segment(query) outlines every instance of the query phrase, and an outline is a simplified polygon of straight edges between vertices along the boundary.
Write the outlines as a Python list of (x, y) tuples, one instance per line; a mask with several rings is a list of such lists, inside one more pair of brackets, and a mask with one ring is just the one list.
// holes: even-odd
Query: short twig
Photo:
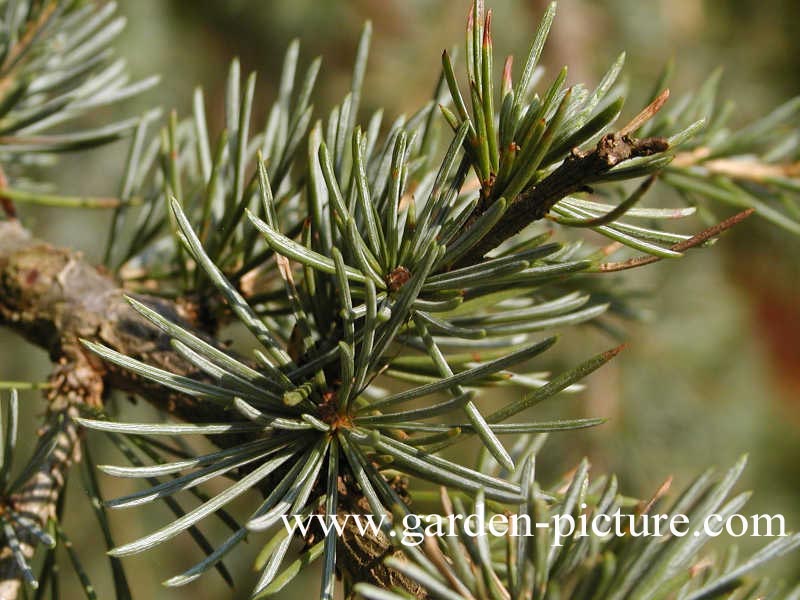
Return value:
[(490, 251), (532, 223), (545, 217), (555, 204), (568, 195), (583, 190), (615, 166), (632, 158), (648, 156), (666, 151), (669, 147), (667, 140), (661, 137), (634, 139), (631, 135), (657, 113), (669, 96), (669, 91), (665, 90), (618, 132), (605, 134), (594, 148), (584, 153), (576, 147), (559, 166), (541, 181), (522, 191), (513, 201), (501, 219), (453, 268), (462, 267), (477, 263)]
[[(754, 213), (754, 209), (751, 208), (736, 214), (729, 218), (711, 227), (702, 231), (690, 238), (674, 245), (670, 249), (677, 252), (681, 252), (693, 248), (702, 244), (715, 237), (739, 223)], [(638, 267), (659, 261), (663, 258), (655, 256), (646, 256), (631, 259), (626, 261), (607, 263), (599, 265), (598, 270), (602, 272), (609, 272), (626, 270), (632, 268)]]

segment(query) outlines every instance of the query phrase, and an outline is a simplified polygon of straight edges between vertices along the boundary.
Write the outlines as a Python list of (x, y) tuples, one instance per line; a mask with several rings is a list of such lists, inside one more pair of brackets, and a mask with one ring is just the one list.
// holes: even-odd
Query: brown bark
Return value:
[[(55, 448), (42, 467), (32, 476), (15, 497), (6, 500), (19, 513), (43, 525), (54, 515), (58, 497), (64, 484), (67, 469), (76, 457), (78, 429), (76, 424), (70, 417), (74, 409), (54, 415), (53, 422), (50, 426), (58, 429)], [(0, 600), (13, 600), (18, 597), (22, 583), (19, 568), (9, 547), (5, 546), (0, 551)], [(22, 531), (18, 531), (22, 553), (28, 558), (32, 557), (35, 550), (36, 540), (33, 536)]]
[[(101, 377), (80, 399), (73, 394), (70, 400), (100, 405), (104, 390), (113, 389), (138, 393), (180, 418), (191, 416), (194, 422), (225, 420), (224, 410), (149, 382), (123, 369), (103, 363), (80, 344), (80, 338), (94, 341), (149, 364), (180, 375), (199, 376), (195, 368), (173, 351), (168, 337), (138, 314), (125, 299), (125, 293), (112, 278), (84, 260), (80, 253), (52, 246), (34, 238), (15, 221), (0, 222), (0, 323), (15, 331), (36, 345), (46, 349), (54, 362), (70, 362), (76, 367)], [(171, 320), (188, 326), (184, 311), (174, 303), (152, 297), (137, 297)]]
[(623, 133), (611, 133), (602, 137), (595, 147), (586, 153), (576, 149), (551, 173), (540, 182), (524, 190), (515, 198), (497, 224), (456, 264), (455, 268), (467, 266), (480, 262), (486, 254), (530, 224), (543, 218), (556, 203), (570, 194), (581, 191), (615, 166), (632, 158), (663, 152), (668, 149), (668, 142), (662, 138), (648, 138), (636, 140)]
[[(225, 421), (226, 413), (217, 407), (171, 391), (117, 367), (103, 363), (81, 345), (80, 338), (98, 342), (127, 355), (177, 374), (199, 377), (195, 369), (172, 350), (168, 337), (134, 311), (124, 298), (125, 293), (112, 278), (84, 260), (78, 252), (54, 247), (33, 237), (15, 220), (0, 222), (0, 323), (48, 351), (56, 367), (51, 378), (52, 386), (48, 393), (48, 414), (45, 426), (59, 428), (56, 450), (14, 498), (5, 499), (17, 510), (25, 512), (44, 526), (53, 515), (66, 471), (78, 455), (78, 429), (72, 418), (83, 404), (100, 406), (108, 390), (115, 389), (139, 394), (179, 418), (191, 416), (192, 421)], [(6, 547), (0, 553), (0, 600), (16, 598), (20, 587), (20, 572)], [(156, 298), (139, 298), (172, 320), (182, 322), (182, 312), (175, 304)], [(30, 558), (34, 550), (33, 539), (21, 539), (23, 552)]]

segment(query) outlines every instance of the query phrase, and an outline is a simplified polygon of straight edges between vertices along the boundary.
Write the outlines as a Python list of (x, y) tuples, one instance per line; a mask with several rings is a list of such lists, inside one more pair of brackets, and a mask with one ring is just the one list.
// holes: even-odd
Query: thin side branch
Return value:
[[(670, 249), (677, 252), (681, 252), (698, 246), (708, 241), (741, 222), (753, 214), (755, 210), (751, 208), (736, 214), (729, 218), (717, 224), (702, 231), (688, 239), (672, 246)], [(652, 256), (644, 256), (630, 259), (626, 261), (606, 263), (599, 265), (598, 270), (602, 272), (607, 272), (620, 271), (638, 267), (660, 261), (662, 257)]]
[(697, 165), (708, 171), (711, 175), (718, 175), (741, 181), (750, 181), (758, 183), (765, 183), (771, 179), (782, 178), (792, 179), (800, 177), (800, 162), (782, 163), (776, 164), (763, 162), (759, 160), (746, 158), (724, 158), (704, 160), (711, 153), (707, 147), (701, 147), (689, 152), (677, 154), (671, 165), (679, 167), (691, 167)]

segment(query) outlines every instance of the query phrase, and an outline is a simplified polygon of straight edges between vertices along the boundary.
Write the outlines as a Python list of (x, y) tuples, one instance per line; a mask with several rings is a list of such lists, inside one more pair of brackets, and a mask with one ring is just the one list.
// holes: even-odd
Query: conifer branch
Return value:
[(595, 148), (587, 152), (574, 149), (561, 165), (540, 182), (526, 189), (512, 202), (501, 220), (457, 264), (456, 268), (468, 266), (479, 262), (485, 255), (532, 223), (544, 218), (553, 206), (568, 195), (584, 190), (601, 176), (617, 165), (632, 158), (649, 156), (666, 151), (669, 147), (667, 140), (660, 137), (646, 138), (637, 140), (623, 134), (614, 133), (603, 136)]
[(670, 90), (666, 89), (619, 131), (604, 135), (590, 151), (582, 151), (578, 148), (573, 148), (565, 160), (542, 180), (526, 188), (512, 201), (501, 219), (457, 264), (455, 268), (468, 266), (478, 262), (488, 253), (532, 223), (544, 218), (553, 206), (568, 195), (585, 190), (614, 167), (628, 160), (639, 157), (646, 157), (666, 152), (670, 146), (666, 138), (656, 136), (639, 139), (632, 137), (634, 133), (647, 123), (664, 105), (669, 97)]
[[(545, 433), (593, 427), (603, 418), (516, 421), (536, 405), (561, 393), (579, 390), (579, 381), (608, 362), (621, 348), (600, 353), (552, 376), (534, 370), (557, 336), (540, 333), (600, 319), (630, 299), (623, 293), (605, 290), (602, 274), (680, 257), (685, 250), (704, 245), (754, 212), (742, 212), (695, 235), (685, 235), (659, 225), (665, 221), (692, 216), (696, 207), (652, 208), (637, 205), (654, 181), (759, 213), (788, 230), (800, 231), (791, 197), (777, 210), (768, 205), (775, 190), (797, 192), (797, 156), (792, 143), (761, 153), (800, 112), (800, 99), (788, 103), (733, 135), (720, 129), (726, 119), (707, 119), (713, 106), (714, 78), (689, 102), (661, 111), (670, 93), (660, 81), (650, 104), (621, 129), (612, 126), (622, 110), (625, 90), (616, 84), (624, 62), (623, 53), (592, 90), (578, 84), (565, 90), (566, 69), (535, 94), (537, 64), (554, 16), (555, 2), (546, 11), (515, 85), (510, 59), (501, 78), (500, 99), (492, 75), (492, 13), (474, 0), (467, 24), (467, 94), (462, 96), (449, 52), (431, 103), (385, 128), (380, 110), (362, 127), (358, 122), (372, 26), (366, 24), (357, 51), (350, 92), (326, 117), (316, 117), (311, 97), (320, 65), (318, 58), (298, 81), (299, 42), (290, 43), (276, 99), (262, 128), (253, 123), (256, 81), (254, 72), (244, 81), (238, 61), (232, 62), (225, 93), (225, 127), (215, 138), (209, 128), (202, 91), (195, 92), (192, 119), (180, 120), (174, 111), (160, 134), (147, 141), (156, 110), (136, 119), (64, 133), (59, 126), (96, 107), (127, 98), (151, 86), (155, 77), (128, 85), (121, 62), (103, 67), (108, 43), (123, 28), (113, 3), (94, 5), (72, 0), (9, 3), (0, 30), (0, 323), (50, 353), (54, 369), (47, 385), (42, 441), (20, 476), (8, 483), (17, 429), (18, 395), (0, 404), (0, 598), (20, 596), (21, 583), (38, 584), (29, 565), (37, 540), (50, 546), (41, 580), (54, 559), (56, 537), (70, 554), (86, 592), (91, 586), (60, 523), (66, 471), (85, 448), (85, 467), (95, 469), (79, 427), (105, 432), (131, 465), (105, 465), (97, 468), (115, 477), (137, 478), (149, 488), (105, 502), (96, 482), (88, 486), (113, 566), (117, 599), (130, 599), (119, 557), (148, 551), (188, 532), (204, 553), (202, 560), (165, 582), (166, 586), (183, 586), (213, 568), (233, 584), (222, 559), (252, 533), (271, 529), (255, 568), (261, 573), (253, 592), (254, 599), (277, 593), (312, 559), (323, 557), (320, 598), (333, 600), (338, 574), (347, 591), (368, 598), (508, 598), (517, 600), (560, 592), (576, 598), (648, 597), (709, 565), (699, 553), (704, 540), (577, 539), (547, 548), (548, 531), (533, 540), (430, 539), (421, 548), (400, 547), (397, 536), (413, 501), (425, 491), (408, 490), (408, 482), (418, 479), (443, 487), (442, 504), (447, 516), (508, 512), (509, 508), (534, 517), (610, 510), (628, 503), (612, 477), (589, 484), (589, 461), (544, 490), (535, 476), (535, 460)], [(43, 154), (86, 149), (133, 134), (117, 197), (69, 196), (29, 189), (15, 176)], [(103, 268), (93, 266), (78, 253), (37, 240), (16, 220), (16, 203), (114, 209)], [(177, 518), (138, 539), (115, 544), (103, 508), (166, 504)], [(292, 560), (291, 542), (300, 534), (273, 528), (285, 516), (371, 514), (381, 520), (379, 532), (346, 526), (343, 535), (312, 529), (302, 535), (306, 547)], [(743, 573), (800, 545), (800, 536), (777, 541), (737, 567), (732, 563), (703, 582), (685, 581), (688, 592), (700, 597), (728, 587)], [(142, 397), (179, 422), (125, 423), (114, 420), (103, 405), (117, 391)], [(705, 474), (680, 502), (703, 499), (698, 511), (718, 510), (744, 467), (744, 460), (714, 483)], [(221, 325), (234, 321), (256, 341), (244, 359), (216, 337)], [(485, 415), (478, 402), (480, 389), (506, 385), (520, 392), (518, 398)], [(481, 441), (481, 455), (474, 467), (438, 452), (473, 435)], [(263, 495), (239, 523), (223, 507), (252, 490)], [(614, 241), (604, 247), (553, 234), (564, 228), (589, 229)], [(597, 189), (604, 202), (579, 194), (601, 185), (649, 176), (630, 196), (624, 189)], [(211, 543), (198, 528), (218, 517), (232, 533), (221, 544)], [(218, 447), (204, 455), (183, 437), (202, 434)], [(446, 149), (439, 151), (439, 114), (454, 133)], [(23, 511), (33, 526), (17, 531), (9, 521)], [(191, 493), (200, 505), (184, 510), (175, 496)], [(388, 377), (403, 384), (389, 392), (372, 382)], [(547, 232), (522, 230), (547, 217)], [(603, 595), (595, 593), (597, 580), (606, 578)], [(657, 499), (634, 510), (640, 518)], [(75, 69), (102, 47), (104, 54)], [(474, 171), (478, 192), (467, 181)]]

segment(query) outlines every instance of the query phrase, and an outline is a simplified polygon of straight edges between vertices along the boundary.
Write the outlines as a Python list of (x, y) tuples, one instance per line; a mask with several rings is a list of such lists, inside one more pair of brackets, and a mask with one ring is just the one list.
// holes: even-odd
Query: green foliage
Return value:
[[(661, 180), (675, 189), (692, 205), (699, 205), (700, 199), (709, 199), (738, 208), (755, 208), (759, 216), (794, 234), (800, 233), (800, 208), (797, 203), (797, 177), (798, 145), (797, 122), (800, 111), (800, 98), (793, 98), (758, 120), (738, 130), (730, 128), (729, 123), (735, 112), (735, 105), (729, 101), (719, 107), (717, 100), (720, 73), (716, 72), (709, 78), (695, 95), (687, 95), (678, 101), (672, 108), (661, 113), (642, 129), (645, 135), (658, 135), (686, 124), (696, 117), (703, 117), (709, 125), (685, 144), (685, 154), (665, 167)], [(668, 79), (671, 69), (669, 65), (662, 76), (663, 81)]]
[[(547, 10), (516, 82), (509, 59), (500, 78), (493, 76), (491, 17), (476, 0), (468, 20), (466, 49), (467, 101), (449, 53), (432, 100), (416, 113), (385, 124), (380, 111), (358, 124), (371, 30), (367, 24), (359, 43), (350, 94), (324, 118), (316, 117), (311, 98), (321, 61), (313, 60), (298, 83), (299, 43), (287, 50), (277, 98), (263, 127), (251, 131), (256, 75), (242, 83), (238, 61), (231, 65), (225, 96), (225, 129), (211, 138), (202, 93), (196, 90), (191, 118), (182, 121), (174, 112), (160, 134), (147, 141), (149, 116), (95, 130), (43, 136), (43, 132), (103, 103), (116, 101), (150, 86), (151, 80), (128, 86), (117, 62), (103, 69), (100, 58), (86, 61), (118, 31), (111, 4), (99, 9), (79, 2), (6, 2), (5, 51), (0, 82), (11, 81), (2, 104), (6, 135), (0, 153), (26, 160), (41, 152), (77, 149), (108, 141), (135, 127), (105, 260), (132, 293), (131, 305), (170, 338), (173, 350), (206, 377), (167, 372), (88, 340), (84, 346), (104, 360), (185, 395), (226, 408), (231, 418), (219, 423), (120, 423), (101, 411), (84, 415), (81, 426), (106, 433), (131, 466), (97, 466), (106, 475), (143, 480), (148, 488), (103, 503), (114, 510), (165, 502), (176, 519), (142, 538), (115, 547), (93, 471), (87, 480), (112, 561), (117, 597), (130, 595), (118, 558), (150, 550), (188, 531), (205, 554), (202, 561), (164, 582), (168, 587), (188, 584), (213, 567), (233, 583), (221, 560), (240, 543), (270, 529), (258, 558), (254, 598), (276, 593), (308, 563), (322, 556), (321, 598), (333, 598), (337, 569), (347, 571), (335, 533), (315, 540), (281, 572), (294, 538), (279, 526), (282, 516), (356, 509), (398, 520), (411, 513), (404, 478), (443, 486), (444, 514), (466, 513), (463, 497), (479, 511), (519, 511), (545, 521), (550, 515), (611, 511), (623, 505), (644, 513), (619, 494), (614, 477), (589, 482), (586, 461), (569, 477), (542, 491), (533, 469), (543, 433), (580, 429), (602, 423), (602, 417), (542, 421), (521, 415), (547, 399), (579, 389), (580, 381), (619, 353), (616, 347), (555, 375), (538, 372), (537, 360), (557, 342), (541, 333), (601, 320), (610, 311), (624, 312), (626, 297), (604, 284), (609, 272), (680, 256), (690, 248), (707, 245), (739, 217), (693, 236), (664, 230), (659, 224), (693, 216), (696, 196), (750, 209), (789, 230), (797, 231), (796, 176), (774, 170), (786, 157), (796, 159), (797, 99), (738, 133), (724, 129), (730, 110), (713, 113), (716, 79), (669, 110), (660, 110), (668, 96), (660, 82), (648, 106), (618, 131), (610, 131), (626, 97), (617, 82), (625, 57), (621, 55), (594, 90), (565, 86), (566, 70), (538, 92), (538, 61), (556, 10)], [(698, 567), (705, 538), (572, 538), (557, 548), (550, 529), (530, 540), (443, 539), (431, 549), (402, 548), (385, 563), (439, 598), (598, 598), (715, 597), (739, 587), (742, 574), (800, 544), (798, 536), (778, 540), (741, 564), (733, 552), (707, 569)], [(214, 338), (170, 321), (134, 292), (148, 292), (189, 301), (213, 328), (234, 322), (251, 334), (254, 348), (236, 353)], [(744, 463), (716, 482), (706, 473), (670, 509), (697, 517), (739, 510), (746, 497), (728, 498)], [(677, 189), (693, 206), (679, 208), (638, 207), (655, 180)], [(474, 436), (482, 446), (481, 462), (473, 467), (439, 453)], [(362, 581), (345, 571), (346, 588), (374, 600), (406, 597)], [(223, 507), (252, 490), (264, 496), (239, 522)], [(212, 515), (231, 529), (224, 542), (212, 544), (197, 527)], [(482, 392), (497, 385), (515, 392), (492, 413), (481, 409)], [(222, 441), (214, 451), (195, 455), (184, 439), (195, 435)], [(174, 497), (186, 491), (201, 502), (186, 511)], [(598, 247), (585, 229), (604, 235), (611, 244)], [(619, 184), (647, 176), (633, 191)], [(2, 521), (12, 549), (14, 527)], [(213, 479), (214, 493), (199, 489)], [(47, 42), (62, 44), (58, 55)]]
[[(7, 0), (0, 4), (0, 153), (3, 168), (9, 176), (16, 175), (19, 167), (51, 163), (53, 154), (83, 150), (111, 142), (126, 136), (141, 122), (153, 121), (160, 114), (156, 109), (141, 117), (117, 121), (97, 128), (83, 129), (79, 123), (80, 118), (97, 109), (114, 105), (153, 87), (159, 79), (155, 76), (131, 83), (124, 59), (115, 58), (110, 45), (125, 26), (125, 18), (114, 16), (116, 4), (111, 2), (101, 6), (78, 0)], [(38, 184), (11, 188), (5, 180), (0, 187), (8, 200), (59, 206), (109, 207), (115, 204), (113, 199), (73, 197), (45, 193)]]
[[(441, 526), (431, 520), (430, 530), (449, 532), (450, 516), (456, 516), (456, 536), (440, 537), (423, 552), (408, 552), (409, 561), (389, 559), (391, 566), (440, 597), (449, 599), (480, 598), (526, 598), (567, 597), (577, 599), (646, 598), (708, 599), (724, 596), (740, 585), (744, 574), (799, 547), (800, 535), (775, 540), (752, 557), (740, 562), (735, 547), (730, 547), (723, 556), (712, 556), (698, 563), (697, 554), (710, 540), (705, 530), (697, 525), (712, 514), (724, 517), (740, 511), (749, 498), (749, 493), (728, 497), (746, 463), (744, 459), (716, 481), (711, 470), (698, 477), (665, 511), (662, 507), (669, 480), (649, 502), (637, 502), (619, 495), (616, 477), (588, 480), (589, 463), (585, 460), (549, 492), (541, 495), (534, 476), (534, 461), (531, 456), (517, 475), (526, 495), (517, 512), (519, 531), (526, 532), (528, 518), (533, 537), (475, 536), (471, 525), (466, 525), (465, 517), (475, 515), (489, 523), (494, 515), (509, 514), (492, 510), (480, 492), (469, 511), (459, 498), (452, 499), (442, 490), (443, 513)], [(622, 519), (627, 536), (600, 536), (587, 525), (588, 536), (568, 535), (569, 526), (556, 525), (556, 519), (571, 516), (579, 532), (582, 517), (589, 523), (597, 515), (613, 515), (619, 510), (628, 517)], [(644, 523), (656, 507), (661, 515), (685, 515), (696, 525), (683, 537), (638, 537), (629, 533), (654, 532), (653, 522)], [(398, 600), (407, 596), (380, 589), (370, 584), (356, 584), (355, 591), (368, 600)], [(786, 589), (761, 582), (749, 590), (749, 597), (769, 592), (772, 598), (794, 598), (800, 588)], [(445, 561), (445, 556), (459, 559)]]

